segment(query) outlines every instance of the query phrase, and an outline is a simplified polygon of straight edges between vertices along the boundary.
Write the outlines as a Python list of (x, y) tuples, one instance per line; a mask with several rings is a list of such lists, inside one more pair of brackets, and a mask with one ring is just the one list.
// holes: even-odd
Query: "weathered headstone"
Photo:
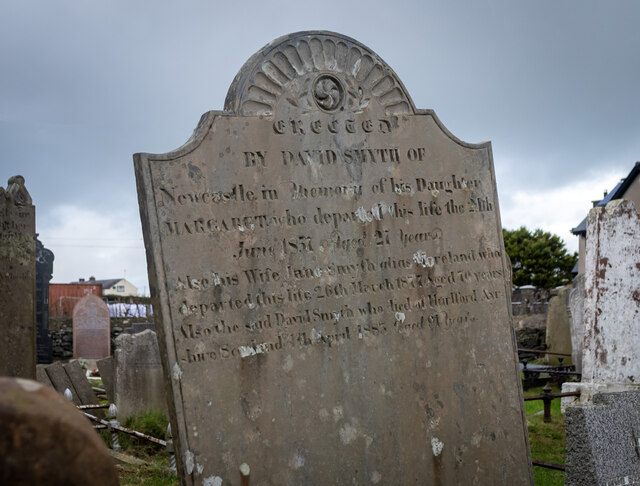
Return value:
[(584, 295), (585, 291), (584, 284), (584, 273), (575, 277), (572, 283), (572, 287), (569, 296), (569, 305), (571, 324), (572, 361), (577, 372), (582, 372), (582, 359), (584, 340)]
[(640, 218), (632, 202), (625, 200), (615, 200), (605, 206), (591, 209), (587, 221), (587, 239), (585, 265), (584, 344), (582, 363), (582, 383), (564, 383), (563, 391), (581, 391), (579, 399), (562, 399), (567, 419), (565, 424), (567, 437), (566, 470), (565, 485), (611, 485), (640, 484), (640, 429), (638, 425), (640, 418), (640, 311)]
[(124, 418), (149, 411), (159, 411), (167, 414), (167, 403), (164, 385), (163, 373), (156, 333), (149, 329), (137, 334), (122, 334), (116, 338), (116, 347), (114, 355), (115, 369), (114, 383), (115, 397), (115, 403), (118, 407), (119, 417)]
[(585, 346), (583, 358), (583, 382), (640, 384), (640, 238), (640, 219), (633, 203), (627, 200), (615, 200), (603, 208), (599, 207), (591, 210), (587, 224), (587, 242), (585, 269)]
[(44, 247), (40, 241), (36, 238), (36, 319), (37, 327), (36, 336), (37, 348), (36, 352), (37, 358), (37, 363), (52, 363), (52, 351), (53, 345), (52, 340), (48, 333), (49, 329), (49, 283), (52, 277), (54, 256), (52, 251)]
[[(565, 287), (559, 290), (558, 294), (550, 299), (546, 319), (546, 345), (549, 352), (567, 354), (571, 355), (572, 351), (572, 347), (570, 327), (570, 317), (567, 304), (568, 304), (569, 287)], [(546, 358), (547, 363), (551, 365), (557, 365), (560, 363), (559, 358), (562, 358), (562, 363), (566, 365), (572, 364), (571, 357), (549, 354)]]
[(162, 155), (138, 154), (134, 156), (151, 285), (165, 375), (172, 392), (170, 412), (179, 458), (179, 471), (184, 484), (240, 484), (239, 466), (250, 466), (252, 485), (384, 484), (533, 484), (509, 305), (507, 275), (490, 143), (471, 145), (458, 140), (446, 130), (431, 110), (417, 110), (397, 75), (373, 52), (353, 39), (327, 32), (303, 32), (279, 38), (254, 55), (242, 68), (229, 90), (224, 112), (206, 112), (189, 142), (177, 151)]
[[(72, 361), (63, 365), (63, 368), (72, 384), (78, 397), (78, 401), (83, 405), (99, 404), (99, 400), (94, 392), (92, 387), (86, 376), (85, 372), (78, 361)], [(103, 412), (102, 410), (96, 410), (91, 412), (101, 418), (102, 418)]]
[(10, 376), (36, 379), (36, 321), (35, 280), (36, 276), (35, 207), (20, 175), (9, 178), (6, 190), (0, 186), (0, 376)]
[(64, 397), (48, 387), (30, 380), (0, 377), (0, 473), (0, 484), (16, 486), (63, 486), (74, 485), (115, 486), (119, 484), (117, 473), (106, 446), (89, 421)]
[(72, 401), (77, 405), (81, 405), (82, 401), (69, 376), (65, 370), (62, 362), (57, 361), (46, 367), (45, 370), (54, 389), (61, 394), (64, 394), (65, 390), (68, 388), (72, 395)]
[(93, 294), (89, 294), (78, 301), (73, 311), (73, 346), (75, 358), (96, 359), (100, 359), (110, 355), (110, 317), (108, 307), (103, 300)]
[(111, 402), (115, 402), (114, 385), (114, 361), (113, 356), (110, 356), (97, 361), (97, 365), (104, 388), (107, 395), (107, 399)]

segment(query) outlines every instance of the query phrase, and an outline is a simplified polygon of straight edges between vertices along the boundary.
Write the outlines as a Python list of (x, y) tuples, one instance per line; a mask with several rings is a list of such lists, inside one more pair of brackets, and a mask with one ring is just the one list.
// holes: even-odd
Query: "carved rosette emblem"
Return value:
[(344, 91), (338, 79), (333, 76), (324, 74), (318, 77), (315, 82), (313, 88), (313, 97), (317, 105), (323, 110), (331, 112), (336, 110), (343, 105)]
[(414, 112), (413, 103), (401, 82), (391, 68), (373, 52), (353, 39), (324, 31), (295, 33), (276, 40), (250, 58), (237, 75), (229, 90), (224, 109), (239, 115), (272, 115), (279, 105), (293, 107), (305, 112), (317, 111), (334, 112), (341, 109), (347, 109), (356, 113), (363, 112), (373, 99), (388, 115), (409, 114)]

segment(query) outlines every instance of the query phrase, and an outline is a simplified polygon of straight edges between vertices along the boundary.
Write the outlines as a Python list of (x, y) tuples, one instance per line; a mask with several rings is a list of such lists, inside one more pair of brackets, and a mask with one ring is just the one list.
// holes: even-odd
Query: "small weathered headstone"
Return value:
[[(565, 287), (559, 290), (558, 294), (550, 299), (546, 319), (546, 340), (547, 350), (551, 352), (571, 355), (572, 351), (572, 347), (570, 327), (570, 317), (567, 304), (568, 304), (569, 287)], [(572, 364), (571, 357), (548, 354), (546, 360), (549, 365), (557, 365), (560, 363), (559, 358), (562, 357), (562, 364), (567, 365)]]
[(0, 186), (0, 376), (10, 376), (36, 379), (36, 302), (35, 297), (36, 281), (35, 209), (30, 195), (24, 185), (24, 179), (21, 175), (9, 178), (6, 190)]
[(124, 418), (150, 411), (159, 411), (167, 414), (167, 404), (162, 367), (156, 333), (149, 329), (137, 334), (122, 334), (116, 338), (116, 348), (114, 353), (115, 373), (114, 379), (115, 403), (118, 408), (119, 417)]
[(102, 299), (92, 294), (89, 294), (78, 301), (73, 310), (73, 346), (75, 358), (96, 359), (104, 358), (110, 355), (110, 318), (108, 306)]
[(584, 273), (574, 278), (569, 296), (569, 304), (571, 328), (572, 361), (577, 372), (582, 372), (582, 360), (584, 341), (584, 295), (585, 291), (584, 284)]
[(179, 150), (163, 155), (135, 154), (135, 166), (156, 320), (167, 386), (172, 391), (170, 411), (182, 483), (240, 485), (239, 467), (250, 471), (252, 485), (397, 484), (533, 484), (520, 381), (508, 303), (509, 288), (490, 143), (469, 145), (451, 135), (431, 110), (417, 110), (398, 76), (375, 53), (353, 39), (325, 31), (293, 33), (269, 44), (245, 63), (228, 92), (224, 111), (204, 114), (192, 138)]
[[(87, 378), (84, 370), (78, 361), (71, 361), (71, 362), (64, 364), (63, 367), (73, 386), (77, 395), (79, 403), (83, 405), (98, 404), (99, 400), (94, 392), (90, 383)], [(103, 411), (98, 409), (92, 412), (92, 413), (100, 418), (104, 415)]]
[(52, 383), (46, 371), (46, 365), (42, 364), (38, 364), (36, 368), (36, 381), (50, 387), (55, 388)]
[(52, 251), (44, 247), (40, 241), (36, 238), (36, 314), (37, 334), (36, 338), (37, 346), (37, 363), (47, 364), (52, 362), (52, 350), (53, 346), (51, 337), (49, 335), (49, 283), (52, 277), (54, 256)]
[(15, 486), (65, 486), (72, 485), (117, 486), (119, 482), (117, 473), (106, 446), (85, 416), (64, 397), (48, 387), (30, 380), (0, 377), (0, 463), (0, 484)]
[(62, 363), (58, 361), (53, 363), (45, 368), (45, 370), (54, 389), (58, 392), (62, 394), (64, 393), (66, 389), (69, 389), (72, 395), (72, 401), (77, 405), (82, 404), (79, 395), (74, 386)]
[(105, 391), (107, 395), (107, 399), (111, 402), (115, 402), (114, 387), (114, 360), (113, 356), (110, 356), (97, 361), (97, 365), (99, 372)]

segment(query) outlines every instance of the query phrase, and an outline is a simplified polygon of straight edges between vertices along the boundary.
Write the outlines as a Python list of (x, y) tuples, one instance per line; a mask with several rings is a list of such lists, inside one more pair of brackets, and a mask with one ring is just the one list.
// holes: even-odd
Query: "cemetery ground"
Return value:
[[(169, 470), (169, 454), (165, 449), (155, 444), (123, 434), (120, 434), (120, 443), (124, 453), (142, 460), (142, 464), (121, 464), (117, 466), (121, 485), (172, 486), (179, 484), (176, 474)], [(528, 429), (532, 457), (541, 461), (564, 464), (565, 458), (565, 438), (564, 419), (560, 410), (560, 399), (556, 399), (551, 402), (552, 423), (543, 422), (543, 402), (539, 400), (525, 402)], [(164, 437), (168, 422), (167, 418), (161, 414), (152, 412), (139, 416), (132, 417), (125, 422), (124, 426), (158, 438)], [(564, 484), (564, 472), (541, 467), (533, 466), (535, 486), (560, 486)], [(541, 395), (543, 387), (536, 387), (525, 391), (525, 396)], [(553, 384), (552, 393), (560, 393), (560, 388)], [(109, 439), (106, 432), (101, 432), (108, 445)]]

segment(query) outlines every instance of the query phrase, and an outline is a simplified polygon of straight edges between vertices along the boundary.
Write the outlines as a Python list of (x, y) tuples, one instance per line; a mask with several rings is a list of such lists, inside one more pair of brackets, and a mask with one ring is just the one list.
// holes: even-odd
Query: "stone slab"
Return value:
[(104, 388), (107, 395), (108, 400), (113, 403), (115, 401), (114, 386), (114, 360), (113, 356), (111, 356), (97, 361), (97, 365)]
[(454, 138), (430, 110), (417, 110), (395, 72), (374, 53), (353, 39), (327, 32), (305, 32), (279, 38), (252, 57), (239, 72), (228, 93), (224, 112), (206, 112), (191, 139), (177, 151), (163, 155), (136, 154), (134, 158), (154, 309), (167, 385), (181, 481), (185, 484), (240, 484), (238, 469), (243, 462), (250, 466), (252, 485), (391, 484), (533, 484), (520, 382), (509, 308), (508, 268), (504, 251), (490, 143), (471, 145)]
[(0, 186), (0, 376), (12, 376), (36, 379), (36, 302), (35, 297), (36, 279), (35, 209), (22, 176), (14, 176), (9, 179), (6, 190)]
[[(67, 374), (77, 393), (79, 402), (83, 405), (94, 404), (99, 404), (100, 402), (93, 390), (91, 385), (86, 376), (85, 372), (78, 361), (72, 361), (63, 365), (63, 368)], [(98, 409), (91, 412), (99, 418), (104, 418), (105, 415), (104, 410)]]
[(71, 380), (65, 370), (61, 362), (55, 362), (45, 368), (47, 374), (55, 390), (63, 395), (67, 388), (72, 392), (72, 400), (74, 404), (78, 405), (82, 404), (79, 396)]
[(75, 358), (98, 359), (104, 358), (110, 356), (110, 316), (107, 304), (100, 298), (92, 294), (88, 294), (78, 301), (73, 311), (73, 346)]
[(569, 295), (569, 308), (570, 312), (572, 356), (572, 361), (577, 372), (582, 372), (582, 360), (584, 341), (584, 297), (585, 293), (584, 280), (584, 274), (580, 274), (574, 278)]
[(52, 388), (54, 388), (54, 387), (46, 371), (46, 365), (42, 364), (38, 364), (36, 368), (36, 381)]
[[(570, 316), (568, 306), (569, 287), (565, 287), (559, 290), (558, 294), (550, 299), (547, 313), (546, 326), (546, 343), (548, 351), (559, 353), (572, 354), (572, 346), (570, 324)], [(546, 355), (546, 362), (551, 365), (556, 365), (560, 364), (559, 356), (554, 355)], [(563, 357), (562, 364), (567, 365), (573, 364), (571, 357)]]
[(585, 270), (585, 331), (582, 382), (599, 383), (640, 384), (640, 238), (640, 218), (632, 201), (625, 200), (615, 200), (602, 207), (593, 208), (587, 217), (587, 240)]
[(30, 380), (0, 377), (0, 459), (0, 484), (16, 486), (63, 486), (74, 485), (115, 486), (119, 484), (118, 476), (105, 444), (82, 413), (64, 398), (50, 388)]
[(593, 396), (590, 404), (582, 406), (567, 406), (565, 412), (565, 424), (567, 445), (566, 454), (565, 486), (619, 486), (640, 484), (640, 399), (640, 391), (616, 393), (598, 393)]
[(135, 334), (122, 334), (116, 338), (116, 349), (114, 355), (115, 372), (114, 381), (114, 389), (115, 403), (118, 408), (118, 414), (121, 420), (133, 415), (138, 415), (150, 411), (159, 411), (167, 415), (167, 396), (165, 392), (163, 373), (156, 333), (150, 330)]

